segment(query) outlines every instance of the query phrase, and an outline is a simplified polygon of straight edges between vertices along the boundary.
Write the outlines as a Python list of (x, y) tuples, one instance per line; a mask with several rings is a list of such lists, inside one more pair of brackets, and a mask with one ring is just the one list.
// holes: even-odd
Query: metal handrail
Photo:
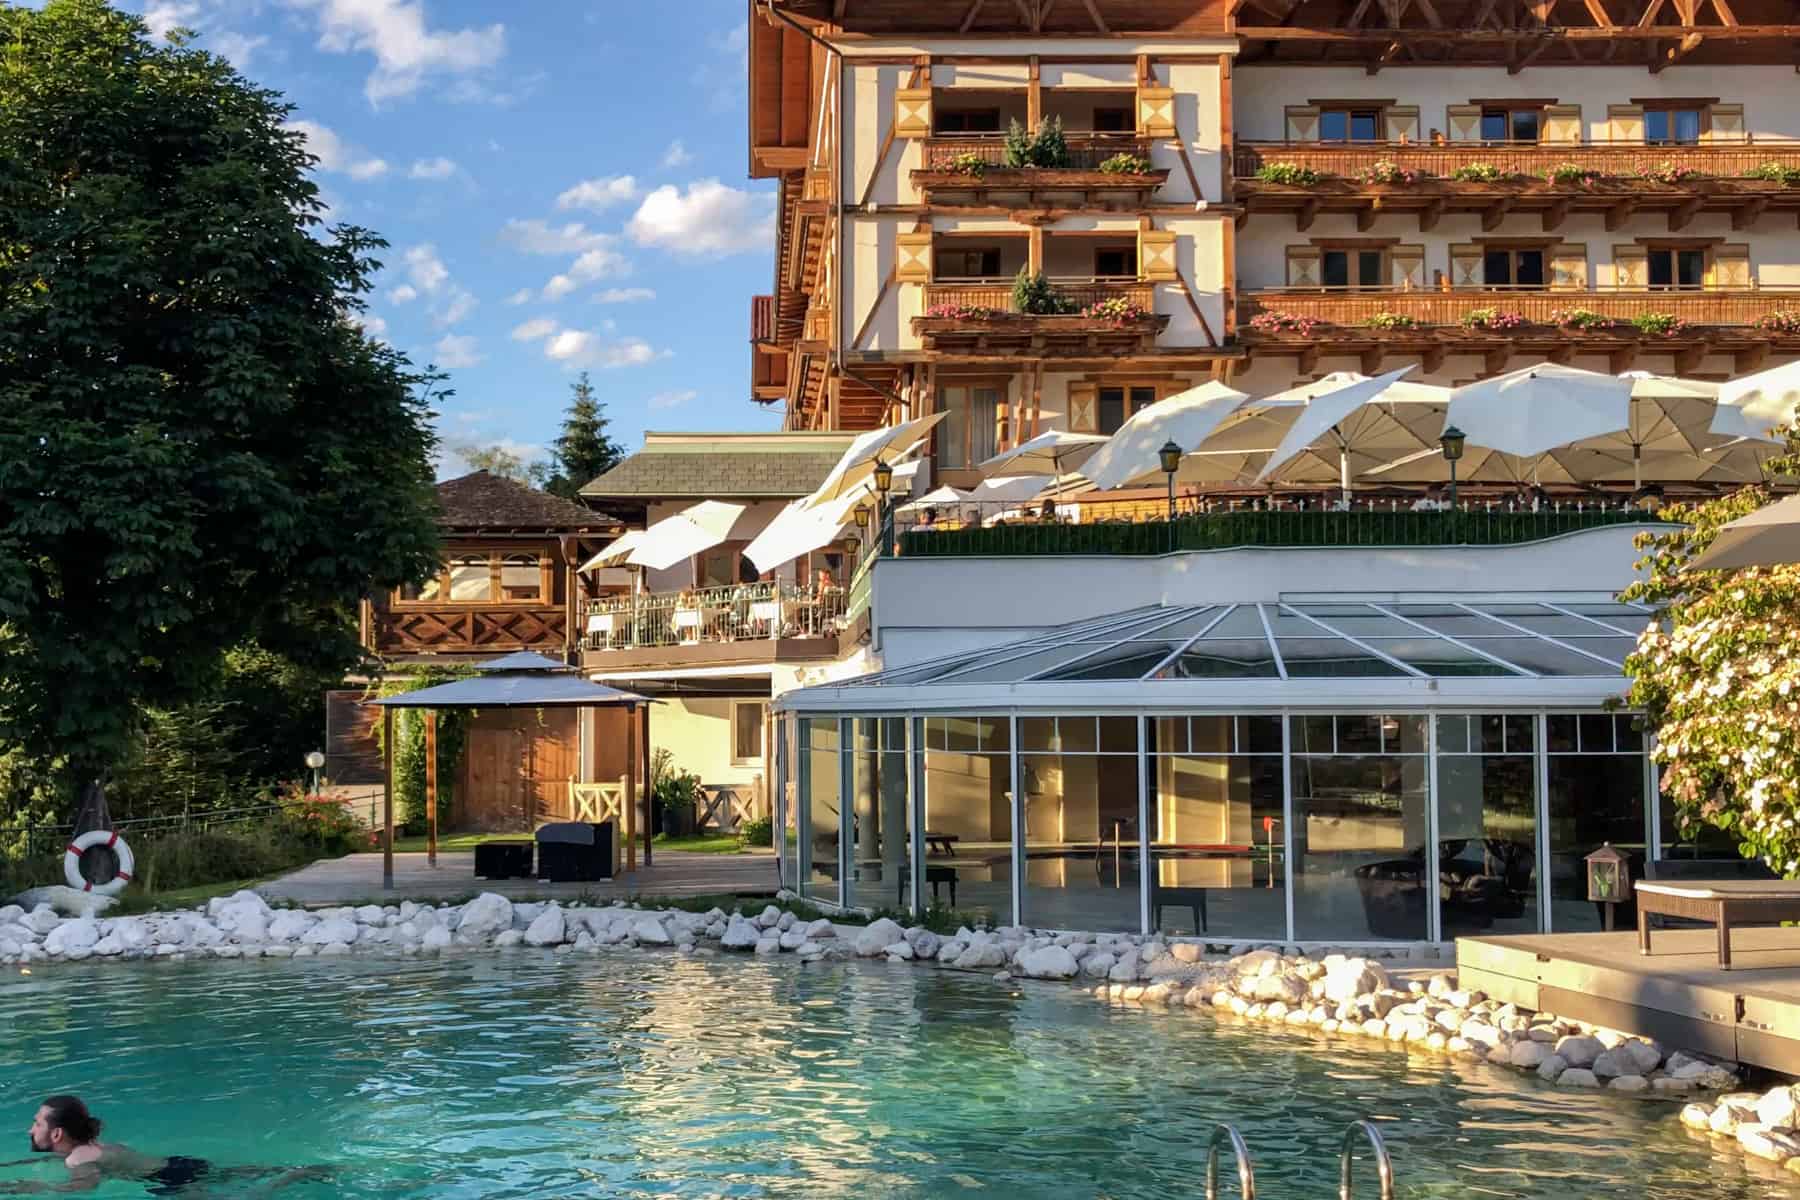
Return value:
[(1248, 1149), (1242, 1137), (1234, 1126), (1224, 1123), (1215, 1124), (1209, 1143), (1205, 1183), (1205, 1200), (1217, 1200), (1217, 1172), (1221, 1137), (1228, 1138), (1236, 1161), (1240, 1192), (1244, 1200), (1254, 1200), (1255, 1192), (1253, 1169)]
[(1352, 1171), (1353, 1167), (1352, 1144), (1359, 1131), (1366, 1137), (1374, 1152), (1379, 1182), (1381, 1200), (1393, 1200), (1393, 1172), (1391, 1160), (1382, 1137), (1375, 1125), (1367, 1119), (1358, 1119), (1347, 1128), (1341, 1146), (1339, 1200), (1351, 1200), (1353, 1191)]

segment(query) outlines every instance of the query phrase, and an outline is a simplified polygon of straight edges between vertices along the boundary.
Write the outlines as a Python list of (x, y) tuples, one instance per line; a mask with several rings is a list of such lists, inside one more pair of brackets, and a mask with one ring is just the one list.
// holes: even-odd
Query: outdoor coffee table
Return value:
[(1644, 956), (1651, 953), (1649, 917), (1656, 914), (1711, 922), (1717, 926), (1718, 949), (1717, 958), (1720, 969), (1731, 969), (1730, 932), (1734, 922), (1762, 923), (1800, 919), (1800, 881), (1776, 880), (1729, 880), (1721, 881), (1665, 882), (1639, 881), (1635, 886), (1637, 903), (1639, 950)]

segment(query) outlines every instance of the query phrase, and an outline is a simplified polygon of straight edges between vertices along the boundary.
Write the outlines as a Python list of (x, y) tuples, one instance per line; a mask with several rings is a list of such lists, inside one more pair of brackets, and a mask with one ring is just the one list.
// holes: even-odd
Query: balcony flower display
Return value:
[(1674, 314), (1658, 312), (1647, 312), (1638, 314), (1630, 319), (1630, 323), (1638, 332), (1647, 336), (1660, 337), (1673, 337), (1685, 332), (1688, 327), (1688, 323)]
[(1475, 309), (1465, 313), (1460, 319), (1460, 323), (1464, 328), (1503, 331), (1519, 328), (1527, 323), (1525, 317), (1518, 312), (1491, 307)]
[(1004, 165), (1011, 169), (1032, 168), (1060, 169), (1070, 165), (1070, 153), (1060, 117), (1053, 116), (1043, 120), (1035, 131), (1030, 131), (1015, 119), (1011, 122), (1004, 141)]
[(1800, 167), (1791, 167), (1778, 162), (1771, 161), (1759, 164), (1744, 173), (1746, 178), (1776, 183), (1786, 186), (1800, 186)]
[(1033, 274), (1023, 266), (1014, 279), (1012, 290), (1012, 309), (1015, 313), (1034, 315), (1068, 315), (1079, 312), (1079, 305), (1052, 284), (1042, 272)]
[(1788, 334), (1800, 334), (1800, 310), (1779, 310), (1759, 316), (1751, 323), (1754, 328), (1766, 332)]
[(1551, 323), (1560, 328), (1588, 331), (1610, 328), (1614, 323), (1612, 319), (1596, 311), (1583, 308), (1555, 309), (1550, 315)]
[(1108, 157), (1099, 164), (1099, 172), (1112, 175), (1142, 175), (1150, 173), (1153, 169), (1153, 165), (1149, 159), (1132, 153), (1122, 152)]
[(1256, 177), (1259, 181), (1287, 186), (1306, 187), (1316, 186), (1326, 178), (1325, 174), (1294, 162), (1274, 162), (1263, 164), (1257, 168)]
[(1491, 163), (1469, 163), (1458, 167), (1450, 172), (1449, 178), (1455, 181), (1486, 183), (1500, 182), (1507, 177), (1507, 173)]
[(976, 179), (984, 177), (989, 165), (981, 154), (973, 152), (965, 152), (954, 155), (944, 164), (943, 169), (949, 173), (961, 175)]
[(1366, 323), (1369, 327), (1381, 330), (1403, 330), (1417, 328), (1421, 323), (1418, 318), (1405, 314), (1389, 312), (1379, 312), (1370, 317)]
[(1322, 322), (1316, 318), (1277, 310), (1263, 311), (1250, 319), (1249, 326), (1253, 331), (1264, 334), (1296, 333), (1304, 337), (1309, 336)]
[(1104, 321), (1116, 328), (1125, 328), (1146, 318), (1151, 313), (1144, 306), (1122, 297), (1112, 297), (1097, 302), (1082, 309), (1080, 316)]
[(1704, 174), (1696, 169), (1682, 166), (1671, 160), (1664, 160), (1655, 164), (1648, 164), (1638, 167), (1636, 174), (1640, 178), (1666, 184), (1677, 184), (1699, 178)]
[(1380, 160), (1358, 172), (1356, 178), (1360, 183), (1382, 185), (1408, 185), (1416, 183), (1421, 174), (1414, 170), (1402, 167), (1392, 160)]
[(928, 307), (922, 314), (925, 318), (963, 320), (992, 320), (1002, 315), (1001, 311), (990, 307), (955, 303), (941, 303)]
[(1543, 172), (1543, 177), (1549, 182), (1563, 186), (1570, 186), (1591, 189), (1602, 179), (1602, 172), (1575, 162), (1563, 162), (1552, 165)]

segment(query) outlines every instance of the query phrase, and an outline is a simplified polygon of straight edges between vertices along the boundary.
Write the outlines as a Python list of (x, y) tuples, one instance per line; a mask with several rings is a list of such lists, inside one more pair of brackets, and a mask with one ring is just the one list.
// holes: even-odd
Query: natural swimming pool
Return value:
[[(332, 1182), (289, 1187), (281, 1197), (904, 1197), (1157, 1198), (1199, 1195), (1211, 1123), (1230, 1119), (1250, 1140), (1260, 1193), (1274, 1200), (1335, 1196), (1338, 1142), (1347, 1121), (1366, 1114), (1382, 1123), (1403, 1197), (1453, 1196), (1721, 1200), (1792, 1194), (1789, 1174), (1710, 1149), (1676, 1123), (1678, 1105), (1544, 1087), (1508, 1071), (1323, 1036), (1281, 1035), (1206, 1014), (1113, 1009), (1066, 985), (997, 986), (986, 977), (900, 967), (614, 953), (579, 955), (520, 952), (441, 959), (230, 962), (59, 967), (0, 977), (0, 1085), (22, 1137), (38, 1099), (54, 1090), (83, 1093), (116, 1139), (153, 1153), (203, 1156), (223, 1164), (336, 1165)], [(0, 1168), (0, 1180), (56, 1180), (61, 1167)], [(100, 1195), (142, 1195), (137, 1187), (111, 1184)]]

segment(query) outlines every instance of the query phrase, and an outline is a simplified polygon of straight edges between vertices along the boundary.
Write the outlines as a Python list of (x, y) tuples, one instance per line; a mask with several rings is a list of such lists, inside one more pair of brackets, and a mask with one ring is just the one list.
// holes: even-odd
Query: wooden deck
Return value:
[(652, 864), (609, 881), (590, 883), (542, 883), (535, 880), (484, 880), (473, 876), (473, 852), (439, 853), (437, 867), (429, 867), (425, 853), (395, 854), (395, 887), (389, 892), (382, 888), (382, 854), (355, 854), (321, 861), (255, 888), (264, 898), (310, 905), (459, 899), (491, 891), (515, 899), (609, 899), (639, 896), (684, 896), (718, 894), (772, 895), (779, 887), (773, 853), (711, 854), (657, 851)]
[(1651, 1036), (1671, 1045), (1791, 1074), (1800, 1073), (1800, 928), (1734, 928), (1732, 969), (1722, 971), (1717, 962), (1715, 931), (1707, 927), (1657, 930), (1650, 957), (1639, 954), (1635, 930), (1611, 933), (1462, 938), (1456, 944), (1460, 986), (1529, 1008)]

